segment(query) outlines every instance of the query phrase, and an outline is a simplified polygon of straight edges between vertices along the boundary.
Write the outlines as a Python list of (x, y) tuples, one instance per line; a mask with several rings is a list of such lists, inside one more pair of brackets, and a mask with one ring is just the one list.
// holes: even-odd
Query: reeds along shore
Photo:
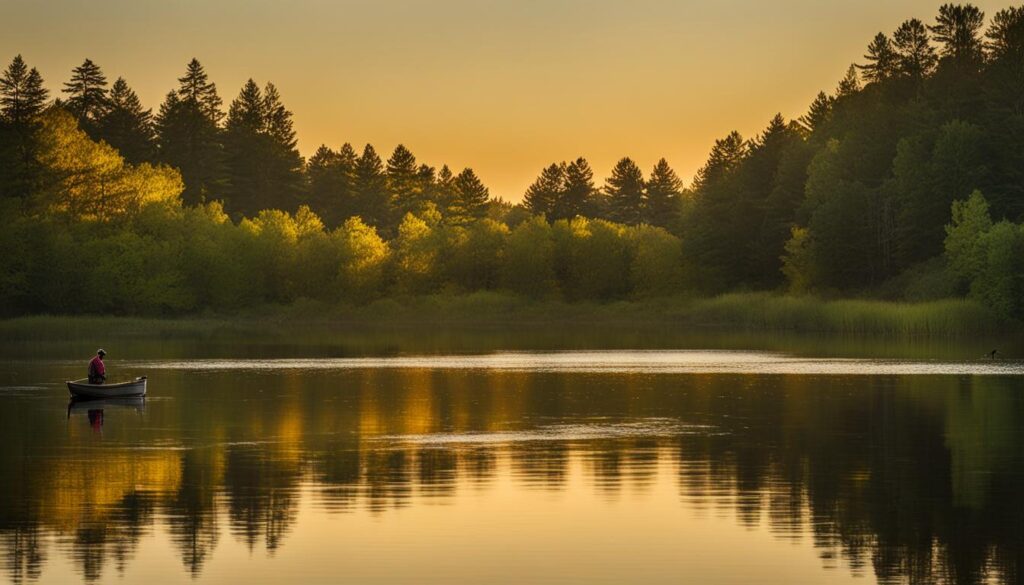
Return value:
[(1013, 332), (1014, 326), (975, 301), (954, 299), (916, 303), (873, 300), (833, 300), (762, 293), (736, 293), (708, 298), (667, 297), (608, 303), (572, 303), (532, 300), (511, 294), (485, 292), (462, 295), (435, 295), (392, 298), (357, 306), (301, 300), (289, 305), (275, 305), (237, 311), (169, 319), (97, 316), (31, 316), (0, 321), (0, 333), (11, 339), (46, 339), (101, 328), (117, 335), (137, 335), (194, 336), (226, 331), (266, 330), (270, 324), (275, 331), (297, 330), (314, 324), (330, 330), (337, 326), (418, 328), (431, 326), (520, 328), (629, 326), (638, 329), (676, 329), (688, 332), (735, 331), (815, 333), (856, 336), (913, 337), (952, 337)]

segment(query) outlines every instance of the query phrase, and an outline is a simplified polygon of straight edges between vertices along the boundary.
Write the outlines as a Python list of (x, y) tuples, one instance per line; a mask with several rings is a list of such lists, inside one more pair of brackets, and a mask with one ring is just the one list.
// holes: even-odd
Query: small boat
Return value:
[(113, 384), (90, 384), (87, 379), (66, 382), (72, 397), (90, 399), (122, 397), (137, 397), (146, 395), (146, 388), (147, 378), (143, 376), (132, 381)]

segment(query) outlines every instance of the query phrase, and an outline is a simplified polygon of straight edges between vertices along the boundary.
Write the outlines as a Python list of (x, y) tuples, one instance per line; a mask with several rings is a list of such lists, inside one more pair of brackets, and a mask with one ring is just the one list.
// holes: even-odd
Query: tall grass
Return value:
[(918, 336), (953, 336), (992, 332), (1008, 328), (1009, 324), (1001, 321), (988, 309), (976, 302), (962, 299), (952, 299), (915, 303), (866, 300), (823, 300), (811, 297), (799, 297), (754, 293), (725, 295), (697, 301), (690, 307), (689, 314), (697, 323), (746, 329), (775, 330), (834, 333), (848, 335)]
[(120, 335), (170, 338), (266, 331), (269, 323), (278, 331), (320, 325), (334, 329), (341, 325), (368, 328), (384, 326), (429, 327), (439, 324), (458, 326), (538, 327), (595, 326), (676, 327), (690, 331), (712, 328), (728, 331), (785, 331), (862, 336), (911, 337), (951, 337), (1010, 330), (1014, 324), (1003, 321), (977, 302), (959, 299), (915, 303), (866, 300), (827, 300), (762, 293), (737, 293), (702, 299), (675, 297), (608, 303), (567, 303), (559, 301), (535, 301), (508, 294), (488, 292), (465, 295), (436, 295), (381, 300), (364, 306), (332, 305), (311, 301), (301, 301), (289, 306), (274, 306), (232, 314), (169, 319), (87, 316), (30, 316), (0, 321), (0, 336), (9, 339), (73, 338), (96, 330), (113, 331)]

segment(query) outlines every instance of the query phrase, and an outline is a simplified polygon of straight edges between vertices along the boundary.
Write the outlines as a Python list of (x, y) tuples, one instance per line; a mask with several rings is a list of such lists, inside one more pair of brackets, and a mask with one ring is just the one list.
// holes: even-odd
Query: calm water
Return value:
[(509, 341), (502, 338), (472, 349), (456, 343), (325, 342), (259, 344), (242, 340), (106, 340), (114, 378), (147, 374), (151, 396), (144, 401), (69, 404), (61, 380), (81, 377), (94, 340), (7, 343), (0, 383), (0, 580), (24, 583), (516, 583), (1017, 583), (1024, 579), (1024, 362), (979, 360), (977, 348), (827, 344), (810, 341), (771, 344), (720, 340), (676, 342), (635, 339), (612, 343)]

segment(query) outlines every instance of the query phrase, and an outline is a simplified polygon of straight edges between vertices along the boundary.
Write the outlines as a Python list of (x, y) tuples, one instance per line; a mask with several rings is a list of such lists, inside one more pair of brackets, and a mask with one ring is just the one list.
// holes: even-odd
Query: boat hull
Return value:
[(133, 381), (114, 384), (89, 384), (86, 380), (66, 381), (71, 396), (80, 399), (95, 399), (125, 397), (139, 397), (146, 396), (147, 380), (144, 376)]

